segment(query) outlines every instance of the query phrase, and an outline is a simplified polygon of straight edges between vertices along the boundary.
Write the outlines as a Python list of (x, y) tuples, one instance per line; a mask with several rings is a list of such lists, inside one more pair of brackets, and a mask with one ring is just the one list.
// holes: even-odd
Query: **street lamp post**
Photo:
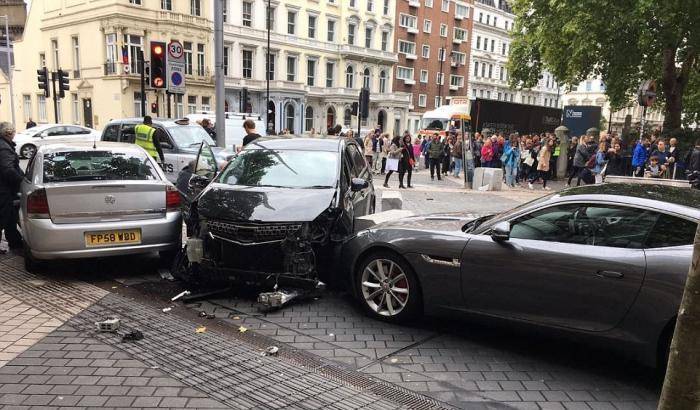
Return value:
[(215, 25), (214, 29), (215, 63), (215, 91), (216, 101), (215, 112), (216, 118), (215, 122), (216, 142), (218, 147), (225, 147), (225, 112), (224, 108), (225, 102), (225, 91), (223, 65), (224, 65), (223, 56), (223, 0), (214, 0), (214, 21)]
[(266, 62), (265, 66), (266, 86), (266, 99), (265, 103), (266, 117), (265, 116), (266, 124), (266, 134), (270, 134), (271, 129), (270, 124), (270, 109), (269, 105), (270, 99), (270, 40), (271, 21), (270, 18), (271, 8), (271, 4), (270, 0), (267, 0), (267, 43)]
[(6, 42), (5, 47), (7, 62), (7, 72), (8, 78), (10, 99), (12, 124), (16, 127), (16, 123), (14, 102), (13, 81), (13, 72), (11, 58), (11, 42), (9, 34), (9, 18), (6, 14), (0, 17), (5, 19), (5, 34)]

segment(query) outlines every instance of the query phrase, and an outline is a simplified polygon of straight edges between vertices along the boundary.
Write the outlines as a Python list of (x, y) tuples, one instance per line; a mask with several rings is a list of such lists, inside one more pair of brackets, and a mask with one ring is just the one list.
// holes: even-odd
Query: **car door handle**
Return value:
[(624, 277), (624, 274), (620, 272), (613, 271), (601, 270), (602, 271), (598, 271), (595, 275), (601, 278), (605, 278), (620, 279)]

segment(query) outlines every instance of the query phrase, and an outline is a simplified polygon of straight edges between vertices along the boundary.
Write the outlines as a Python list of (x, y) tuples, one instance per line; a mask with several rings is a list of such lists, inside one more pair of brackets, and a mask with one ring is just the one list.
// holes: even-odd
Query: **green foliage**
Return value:
[[(511, 87), (528, 88), (535, 86), (543, 69), (551, 72), (560, 83), (573, 86), (592, 76), (600, 76), (606, 85), (606, 92), (614, 110), (627, 106), (635, 97), (640, 83), (647, 79), (658, 79), (659, 105), (667, 102), (663, 84), (669, 84), (674, 94), (680, 90), (680, 96), (695, 96), (694, 102), (684, 99), (689, 112), (698, 113), (700, 90), (700, 64), (697, 57), (700, 49), (700, 21), (697, 17), (700, 6), (700, 0), (514, 0), (513, 7), (516, 19), (509, 63)], [(672, 63), (670, 72), (664, 71), (664, 60), (669, 54), (675, 61), (675, 68)], [(689, 85), (681, 84), (684, 74)]]

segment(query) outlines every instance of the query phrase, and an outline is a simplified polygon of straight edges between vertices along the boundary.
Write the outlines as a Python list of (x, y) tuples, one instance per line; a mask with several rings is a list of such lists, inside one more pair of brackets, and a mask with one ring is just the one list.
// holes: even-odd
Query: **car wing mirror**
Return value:
[(497, 242), (501, 242), (508, 241), (510, 238), (511, 227), (509, 222), (503, 221), (494, 225), (491, 231), (491, 238)]
[(351, 183), (351, 190), (352, 192), (356, 192), (360, 191), (369, 187), (369, 182), (366, 180), (362, 178), (352, 178)]
[(171, 142), (160, 142), (160, 145), (162, 149), (168, 149), (172, 150), (173, 148), (172, 144), (169, 143)]

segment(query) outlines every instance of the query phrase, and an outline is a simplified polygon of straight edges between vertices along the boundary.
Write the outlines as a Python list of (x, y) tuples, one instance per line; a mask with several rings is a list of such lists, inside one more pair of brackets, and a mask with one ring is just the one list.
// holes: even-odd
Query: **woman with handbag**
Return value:
[(401, 158), (401, 145), (399, 137), (395, 136), (392, 140), (388, 150), (387, 159), (387, 172), (384, 183), (383, 187), (390, 188), (388, 184), (390, 178), (394, 171), (399, 171), (399, 167)]
[[(415, 163), (415, 155), (413, 145), (411, 141), (411, 137), (409, 134), (405, 134), (401, 142), (401, 158), (399, 162), (399, 178), (400, 184), (399, 188), (413, 188), (411, 184), (412, 173)], [(405, 187), (403, 182), (405, 173), (407, 176), (407, 184)]]

